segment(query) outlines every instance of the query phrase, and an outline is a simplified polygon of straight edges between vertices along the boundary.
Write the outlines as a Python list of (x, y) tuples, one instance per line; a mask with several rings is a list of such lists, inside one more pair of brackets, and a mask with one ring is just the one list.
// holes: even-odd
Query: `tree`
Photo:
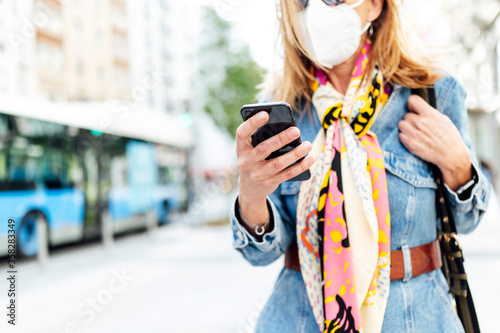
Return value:
[(243, 122), (239, 111), (242, 105), (256, 102), (256, 97), (258, 90), (257, 86), (262, 80), (265, 71), (252, 59), (248, 46), (244, 45), (238, 45), (231, 37), (231, 27), (229, 23), (220, 18), (214, 10), (206, 7), (203, 18), (203, 36), (205, 40), (201, 45), (198, 53), (200, 66), (199, 81), (203, 91), (203, 108), (214, 120), (218, 126), (226, 130), (234, 138), (237, 127)]

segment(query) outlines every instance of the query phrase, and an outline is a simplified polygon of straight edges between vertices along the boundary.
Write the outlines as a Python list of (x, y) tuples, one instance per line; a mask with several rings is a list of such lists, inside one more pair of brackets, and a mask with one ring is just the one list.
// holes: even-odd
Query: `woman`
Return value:
[[(464, 89), (451, 77), (439, 74), (428, 60), (412, 52), (405, 42), (401, 29), (396, 0), (281, 0), (279, 4), (280, 31), (284, 50), (284, 68), (274, 87), (272, 100), (287, 100), (297, 112), (298, 125), (253, 148), (250, 136), (270, 118), (266, 112), (261, 112), (244, 123), (237, 129), (237, 152), (240, 173), (239, 194), (232, 213), (233, 245), (252, 265), (267, 265), (285, 253), (285, 265), (278, 278), (272, 295), (259, 317), (255, 332), (463, 332), (440, 268), (439, 248), (436, 244), (438, 220), (435, 205), (436, 185), (427, 162), (435, 164), (442, 172), (458, 231), (466, 234), (476, 227), (487, 206), (490, 188), (472, 156), (467, 124)], [(438, 111), (416, 95), (411, 95), (411, 89), (434, 86)], [(305, 142), (292, 152), (268, 161), (264, 160), (269, 154), (299, 137)], [(312, 172), (311, 180), (302, 183), (286, 181), (308, 169)], [(307, 157), (293, 167), (286, 168), (303, 157)]]

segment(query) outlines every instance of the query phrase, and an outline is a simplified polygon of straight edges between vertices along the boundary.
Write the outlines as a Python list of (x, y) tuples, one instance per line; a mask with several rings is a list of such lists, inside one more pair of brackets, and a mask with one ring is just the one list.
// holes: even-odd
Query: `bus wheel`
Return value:
[(46, 219), (41, 213), (33, 212), (29, 212), (22, 220), (20, 226), (18, 230), (17, 235), (18, 252), (22, 258), (23, 257), (27, 258), (34, 257), (38, 252), (38, 239), (36, 227), (36, 223), (38, 219), (42, 219), (44, 223), (47, 223)]

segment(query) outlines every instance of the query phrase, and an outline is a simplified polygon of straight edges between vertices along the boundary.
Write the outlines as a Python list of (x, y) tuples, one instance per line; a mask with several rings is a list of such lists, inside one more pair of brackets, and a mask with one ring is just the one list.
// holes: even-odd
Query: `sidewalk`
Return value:
[(459, 235), (459, 239), (461, 243), (466, 261), (465, 265), (482, 332), (499, 332), (497, 320), (500, 296), (500, 288), (496, 285), (500, 279), (500, 205), (496, 194), (492, 192), (491, 201), (486, 214), (475, 231), (469, 235)]
[[(253, 268), (231, 247), (231, 234), (228, 226), (193, 228), (176, 224), (159, 229), (151, 236), (145, 233), (123, 237), (116, 241), (111, 252), (107, 253), (99, 243), (59, 251), (52, 255), (45, 271), (40, 270), (35, 261), (19, 263), (19, 274), (18, 325), (14, 328), (8, 326), (3, 318), (0, 322), (0, 332), (49, 333), (77, 332), (82, 333), (126, 333), (149, 332), (187, 333), (200, 331), (217, 333), (228, 332), (251, 333), (257, 317), (270, 294), (275, 280), (282, 266), (282, 259), (265, 268)], [(0, 279), (0, 291), (7, 291), (6, 279)]]

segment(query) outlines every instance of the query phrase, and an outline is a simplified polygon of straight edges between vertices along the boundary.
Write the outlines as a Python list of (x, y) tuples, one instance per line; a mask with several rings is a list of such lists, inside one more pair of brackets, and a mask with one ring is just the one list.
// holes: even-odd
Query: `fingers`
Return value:
[(269, 119), (269, 115), (266, 111), (262, 111), (257, 114), (241, 124), (238, 128), (236, 132), (237, 150), (240, 151), (244, 149), (252, 149), (253, 147), (251, 141), (251, 137), (257, 130), (259, 128), (266, 124)]
[(416, 143), (415, 141), (410, 139), (410, 137), (406, 134), (402, 132), (399, 133), (399, 138), (404, 147), (406, 147), (412, 154), (415, 150), (416, 148)]
[[(422, 157), (418, 155), (424, 151), (424, 147), (432, 147), (434, 140), (434, 135), (428, 133), (427, 129), (424, 125), (419, 127), (418, 123), (419, 119), (417, 119), (417, 125), (413, 124), (413, 120), (406, 120), (406, 119), (398, 123), (399, 134), (399, 138), (401, 142), (411, 153), (416, 155)], [(422, 116), (413, 115), (418, 118)]]
[(416, 124), (412, 121), (414, 120), (403, 120), (398, 123), (398, 127), (399, 131), (406, 134), (411, 136), (415, 136), (416, 135), (418, 131), (416, 127)]
[(290, 127), (290, 128), (280, 133), (261, 143), (254, 149), (253, 153), (257, 159), (261, 161), (265, 160), (270, 154), (279, 149), (292, 142), (300, 137), (300, 130), (296, 127)]
[(271, 174), (276, 174), (285, 169), (303, 157), (304, 157), (312, 150), (312, 146), (310, 142), (304, 142), (293, 150), (279, 157), (273, 159), (268, 162), (265, 168), (266, 173)]
[(409, 123), (418, 128), (419, 126), (419, 121), (420, 121), (422, 117), (414, 113), (409, 112), (405, 114), (404, 119), (403, 121)]
[(413, 135), (404, 132), (400, 132), (402, 133), (399, 133), (399, 138), (401, 142), (407, 149), (409, 151), (413, 154), (422, 158), (423, 159), (425, 159), (423, 154), (427, 151), (429, 147), (429, 143), (427, 140), (423, 140), (420, 138), (418, 138)]
[(296, 165), (292, 167), (286, 169), (280, 172), (279, 176), (278, 174), (278, 179), (279, 183), (281, 183), (293, 178), (299, 175), (303, 172), (311, 168), (314, 163), (315, 159), (311, 156), (306, 158)]
[(410, 111), (420, 115), (425, 114), (429, 112), (433, 109), (423, 98), (417, 95), (411, 95), (408, 100), (408, 108)]
[(410, 139), (414, 141), (417, 141), (421, 143), (426, 144), (433, 140), (434, 136), (432, 132), (426, 125), (420, 117), (416, 115), (413, 115), (417, 118), (413, 119), (404, 120), (398, 123), (398, 128), (400, 132), (404, 134)]

